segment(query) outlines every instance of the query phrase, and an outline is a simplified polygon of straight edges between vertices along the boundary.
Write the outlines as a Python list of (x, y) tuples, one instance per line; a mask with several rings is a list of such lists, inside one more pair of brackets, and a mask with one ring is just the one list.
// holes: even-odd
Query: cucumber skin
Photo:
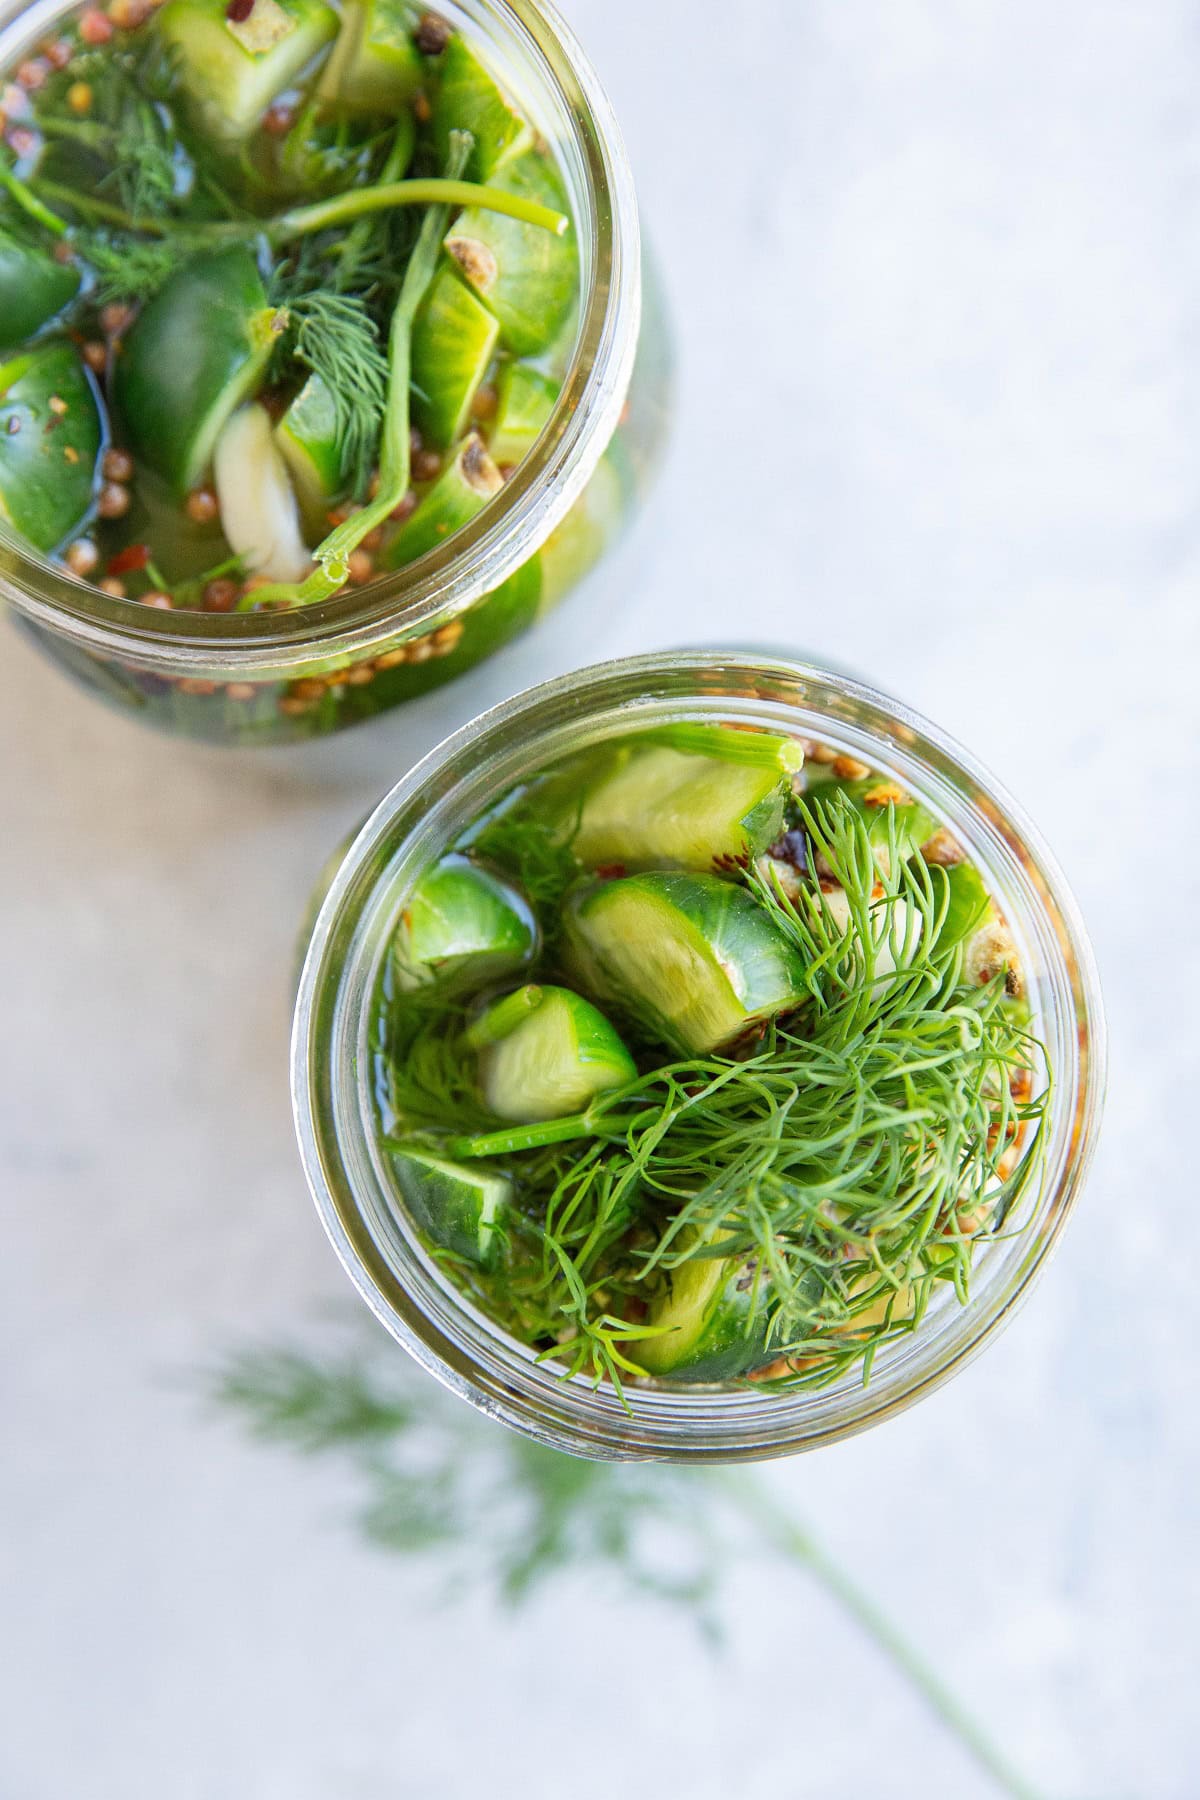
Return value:
[(270, 358), (274, 337), (266, 295), (253, 256), (241, 246), (194, 259), (175, 272), (143, 311), (129, 336), (118, 370), (117, 397), (136, 454), (165, 478), (180, 497), (197, 485), (208, 466), (219, 431), (237, 406), (251, 395)]
[[(473, 433), (461, 446), (453, 459), (385, 550), (381, 559), (384, 566), (395, 569), (414, 561), (441, 545), (480, 511), (503, 483), (484, 448), (482, 439)], [(463, 473), (464, 459), (472, 455), (478, 456), (482, 481), (493, 490), (484, 492)]]
[(512, 1185), (505, 1176), (481, 1175), (479, 1169), (456, 1164), (416, 1149), (390, 1151), (389, 1164), (405, 1204), (420, 1229), (437, 1244), (487, 1269), (496, 1266), (503, 1237), (499, 1221), (511, 1201)]
[(169, 0), (153, 21), (160, 36), (176, 52), (179, 78), (204, 126), (220, 139), (234, 143), (250, 134), (274, 97), (292, 82), (317, 52), (337, 34), (338, 15), (321, 0), (283, 0), (283, 9), (295, 22), (295, 28), (272, 49), (256, 54), (246, 49), (227, 26), (226, 0)]
[(321, 377), (312, 373), (293, 400), (275, 430), (275, 442), (291, 474), (307, 528), (317, 537), (327, 529), (326, 512), (342, 492), (345, 476), (344, 449), (337, 436), (337, 414), (333, 396)]
[[(587, 867), (619, 864), (629, 869), (674, 867), (706, 871), (715, 865), (759, 855), (780, 835), (785, 814), (788, 784), (777, 772), (635, 739), (619, 748), (597, 781), (584, 792), (573, 849)], [(685, 826), (678, 824), (681, 807), (690, 815)]]
[(61, 264), (39, 247), (25, 243), (0, 228), (0, 352), (20, 346), (68, 304), (78, 291), (81, 279), (79, 270), (68, 264)]
[[(514, 974), (529, 966), (538, 952), (540, 936), (533, 912), (515, 887), (496, 874), (465, 856), (453, 852), (424, 873), (412, 889), (393, 947), (393, 965), (400, 988), (410, 991), (430, 980), (449, 994), (463, 985), (476, 986)], [(428, 974), (414, 976), (415, 969), (424, 967)]]
[(496, 418), (489, 437), (489, 452), (499, 467), (518, 465), (537, 441), (550, 418), (560, 390), (559, 384), (536, 370), (518, 362), (509, 362), (504, 367), (497, 383), (498, 401)]
[[(703, 1056), (719, 1049), (751, 1024), (799, 1004), (805, 995), (804, 970), (798, 956), (750, 894), (717, 876), (669, 871), (580, 884), (568, 897), (565, 915), (567, 961), (588, 989), (627, 1012), (663, 1042), (686, 1057)], [(648, 992), (631, 989), (629, 957), (618, 967), (597, 940), (596, 925), (614, 907), (626, 915), (618, 938), (622, 946), (636, 943), (638, 934), (660, 944), (672, 938), (682, 946), (680, 965), (701, 957), (715, 984), (724, 984), (710, 1009), (709, 1023), (679, 1008), (668, 1015)], [(722, 1029), (713, 1035), (711, 1013), (723, 1009)]]
[[(59, 339), (32, 348), (0, 365), (0, 515), (38, 550), (52, 552), (83, 523), (91, 508), (97, 463), (104, 437), (104, 427), (95, 387), (72, 346)], [(66, 411), (57, 415), (49, 405), (52, 397), (65, 402)], [(17, 420), (19, 429), (10, 432), (11, 420)]]
[[(515, 1123), (535, 1123), (569, 1115), (584, 1108), (596, 1095), (637, 1079), (637, 1067), (614, 1027), (597, 1008), (570, 989), (541, 985), (541, 1003), (499, 1041), (480, 1052), (479, 1087), (485, 1103), (496, 1117)], [(547, 1082), (541, 1091), (545, 1098), (527, 1101), (532, 1089), (520, 1066), (523, 1060), (540, 1045), (542, 1052), (539, 1071), (544, 1075), (556, 1063), (569, 1074), (568, 1060), (573, 1054), (576, 1080), (570, 1087), (565, 1082), (551, 1099)], [(556, 1035), (552, 1046), (546, 1043), (548, 1032)]]
[[(444, 260), (417, 313), (412, 332), (411, 368), (413, 415), (420, 430), (436, 448), (444, 450), (457, 441), (469, 423), (471, 405), (492, 361), (499, 329), (496, 319)], [(474, 349), (471, 366), (463, 369), (461, 346), (470, 341)], [(453, 383), (446, 376), (456, 355), (460, 365)]]
[(369, 116), (392, 112), (409, 102), (422, 83), (422, 64), (406, 28), (405, 8), (391, 0), (346, 0), (338, 39), (322, 72), (319, 88), (321, 98), (342, 112)]
[[(579, 286), (578, 251), (573, 226), (561, 237), (533, 225), (481, 209), (469, 209), (460, 214), (443, 241), (453, 257), (455, 243), (479, 247), (484, 255), (469, 252), (455, 257), (467, 281), (498, 320), (502, 346), (517, 356), (539, 356), (553, 343), (565, 325), (576, 300)], [(490, 183), (502, 190), (566, 213), (569, 201), (556, 167), (543, 154), (531, 151), (505, 163)]]
[(464, 175), (468, 179), (487, 182), (504, 160), (519, 153), (532, 138), (531, 128), (508, 104), (496, 83), (456, 32), (441, 55), (439, 70), (439, 88), (433, 111), (432, 132), (439, 166), (446, 164), (451, 130), (469, 130), (475, 141)]
[[(765, 1360), (768, 1321), (761, 1281), (757, 1279), (754, 1259), (741, 1256), (717, 1261), (697, 1258), (669, 1271), (669, 1293), (652, 1306), (647, 1325), (670, 1324), (676, 1310), (682, 1315), (678, 1329), (670, 1334), (638, 1340), (631, 1347), (634, 1358), (653, 1376), (680, 1382), (711, 1383), (728, 1382), (746, 1374)], [(689, 1331), (687, 1323), (689, 1313), (696, 1314)]]

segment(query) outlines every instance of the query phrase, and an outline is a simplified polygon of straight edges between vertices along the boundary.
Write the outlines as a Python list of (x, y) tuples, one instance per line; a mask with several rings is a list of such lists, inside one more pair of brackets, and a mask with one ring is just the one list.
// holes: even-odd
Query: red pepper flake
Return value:
[(151, 547), (145, 543), (135, 543), (129, 545), (114, 555), (108, 562), (107, 571), (110, 576), (116, 576), (145, 569), (151, 557)]
[(595, 872), (598, 879), (609, 879), (624, 878), (627, 873), (627, 867), (621, 863), (599, 865)]
[(254, 6), (254, 0), (229, 0), (226, 9), (226, 19), (232, 23), (242, 23), (249, 18)]

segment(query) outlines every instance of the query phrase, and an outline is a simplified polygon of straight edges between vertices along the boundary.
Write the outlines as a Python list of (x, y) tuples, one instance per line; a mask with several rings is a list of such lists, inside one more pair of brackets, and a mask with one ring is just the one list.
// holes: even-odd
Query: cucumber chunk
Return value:
[(634, 739), (621, 746), (613, 762), (584, 797), (573, 848), (585, 865), (621, 864), (628, 868), (671, 866), (704, 870), (716, 863), (756, 856), (777, 838), (782, 827), (789, 783), (778, 767), (726, 760), (718, 755), (694, 754), (646, 739)]
[(77, 267), (59, 262), (39, 246), (22, 241), (0, 226), (0, 351), (22, 344), (60, 311), (77, 294), (81, 278)]
[(449, 149), (450, 133), (454, 130), (468, 130), (475, 140), (465, 177), (487, 182), (503, 161), (520, 153), (534, 141), (531, 127), (513, 108), (500, 88), (458, 34), (454, 34), (443, 53), (440, 62), (440, 83), (433, 113), (432, 128), (439, 166), (444, 165)]
[(458, 449), (453, 460), (426, 495), (386, 549), (384, 559), (388, 567), (396, 568), (414, 561), (439, 545), (472, 519), (503, 485), (503, 481), (478, 434), (471, 434)]
[(174, 52), (179, 78), (204, 130), (232, 144), (249, 136), (274, 98), (293, 83), (307, 64), (338, 32), (337, 14), (321, 0), (255, 0), (247, 17), (239, 22), (229, 19), (226, 0), (168, 0), (156, 17), (156, 27), (166, 45)]
[(646, 1323), (659, 1331), (630, 1345), (631, 1353), (650, 1374), (686, 1382), (720, 1382), (737, 1378), (763, 1362), (766, 1352), (767, 1316), (755, 1257), (738, 1256), (730, 1258), (697, 1257), (671, 1269), (664, 1293), (652, 1304)]
[[(562, 236), (481, 208), (461, 212), (444, 239), (447, 252), (455, 259), (463, 275), (498, 320), (502, 345), (518, 356), (538, 355), (551, 345), (564, 326), (574, 304), (579, 286), (578, 252), (573, 228)], [(546, 156), (532, 152), (507, 163), (492, 179), (493, 186), (566, 213), (567, 197), (559, 173)]]
[(625, 1008), (657, 1038), (686, 1055), (702, 1055), (730, 1041), (748, 1026), (797, 1005), (804, 997), (804, 969), (796, 952), (749, 893), (714, 875), (676, 873), (648, 873), (621, 879), (583, 884), (569, 899), (565, 923), (570, 964), (585, 987)]
[(182, 495), (199, 483), (211, 461), (217, 438), (232, 412), (253, 393), (266, 368), (276, 336), (276, 313), (270, 307), (253, 256), (241, 246), (200, 257), (177, 270), (143, 311), (129, 337), (119, 364), (117, 394), (136, 454)]
[(496, 319), (455, 274), (447, 263), (443, 263), (418, 311), (412, 334), (411, 372), (413, 413), (420, 431), (440, 450), (457, 441), (469, 424), (472, 403), (493, 358), (499, 329)]
[(934, 866), (929, 872), (937, 902), (941, 905), (942, 897), (940, 890), (944, 888), (946, 911), (936, 939), (936, 948), (943, 951), (971, 937), (992, 911), (990, 898), (977, 869), (966, 861), (949, 867)]
[(414, 1145), (391, 1150), (388, 1162), (400, 1193), (417, 1226), (435, 1243), (485, 1267), (495, 1265), (503, 1242), (502, 1221), (512, 1197), (511, 1181), (474, 1165), (464, 1165), (439, 1158)]
[(389, 114), (404, 106), (419, 89), (423, 76), (421, 61), (409, 33), (409, 8), (396, 0), (343, 0), (341, 30), (318, 83), (319, 99), (336, 107), (339, 112), (364, 115)]
[(488, 1010), (471, 1030), (468, 1041), (480, 1046), (479, 1085), (485, 1104), (500, 1119), (522, 1123), (541, 1122), (581, 1111), (598, 1094), (637, 1079), (637, 1068), (615, 1029), (593, 1005), (567, 988), (544, 986), (520, 990)]
[(559, 384), (537, 370), (519, 362), (510, 362), (504, 365), (497, 384), (497, 413), (489, 438), (489, 451), (494, 462), (501, 468), (519, 464), (533, 447), (551, 417), (559, 391)]
[(517, 973), (535, 959), (539, 946), (539, 931), (531, 908), (517, 889), (490, 870), (456, 852), (445, 857), (420, 877), (407, 899), (393, 944), (393, 965), (400, 988), (409, 990), (435, 981), (447, 991), (476, 986)]
[(104, 434), (95, 389), (74, 349), (66, 342), (56, 341), (32, 348), (0, 365), (0, 516), (38, 550), (48, 552), (58, 547), (84, 520), (92, 504), (97, 462)]
[(288, 468), (308, 531), (317, 540), (328, 531), (327, 513), (343, 489), (346, 473), (344, 447), (338, 428), (338, 416), (333, 394), (320, 376), (313, 373), (296, 396), (275, 429), (275, 443)]

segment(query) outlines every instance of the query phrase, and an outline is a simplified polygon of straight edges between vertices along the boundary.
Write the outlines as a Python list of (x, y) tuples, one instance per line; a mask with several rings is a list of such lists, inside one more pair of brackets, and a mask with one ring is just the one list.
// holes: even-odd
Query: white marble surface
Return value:
[(465, 1800), (472, 1795), (641, 1793), (972, 1800), (995, 1791), (842, 1617), (798, 1575), (762, 1562), (741, 1573), (728, 1600), (730, 1644), (714, 1658), (685, 1621), (571, 1579), (512, 1621), (481, 1598), (429, 1611), (415, 1570), (356, 1541), (344, 1475), (254, 1445), (200, 1410), (178, 1375), (248, 1335), (295, 1334), (345, 1286), (312, 1216), (293, 1154), (283, 1069), (292, 932), (324, 853), (411, 757), (494, 696), (579, 660), (701, 635), (795, 640), (865, 669), (966, 738), (1028, 803), (1059, 851), (1090, 919), (1107, 989), (1113, 1044), (1112, 1099), (1093, 1181), (1057, 1261), (1013, 1329), (967, 1374), (903, 1421), (772, 1476), (986, 1717), (1040, 1792), (1070, 1800), (1194, 1800), (1197, 1577), (1196, 1193), (1187, 1144), (1198, 1090), (1197, 793), (1200, 39), (1183, 0), (760, 0), (571, 0), (624, 120), (681, 336), (678, 432), (652, 525), (559, 621), (456, 689), (360, 736), (297, 753), (232, 756), (146, 737), (69, 689), (8, 629), (0, 640), (0, 1194), (2, 1198), (0, 1794), (7, 1800)]

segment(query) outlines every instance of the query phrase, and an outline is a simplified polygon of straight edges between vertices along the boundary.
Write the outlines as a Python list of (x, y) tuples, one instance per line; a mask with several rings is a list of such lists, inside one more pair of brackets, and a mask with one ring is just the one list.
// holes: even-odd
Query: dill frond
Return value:
[(281, 302), (289, 323), (276, 354), (276, 371), (293, 361), (320, 378), (332, 396), (337, 418), (338, 437), (343, 449), (345, 483), (353, 494), (365, 490), (377, 449), (387, 392), (388, 364), (367, 306), (361, 297), (318, 289), (301, 290)]

